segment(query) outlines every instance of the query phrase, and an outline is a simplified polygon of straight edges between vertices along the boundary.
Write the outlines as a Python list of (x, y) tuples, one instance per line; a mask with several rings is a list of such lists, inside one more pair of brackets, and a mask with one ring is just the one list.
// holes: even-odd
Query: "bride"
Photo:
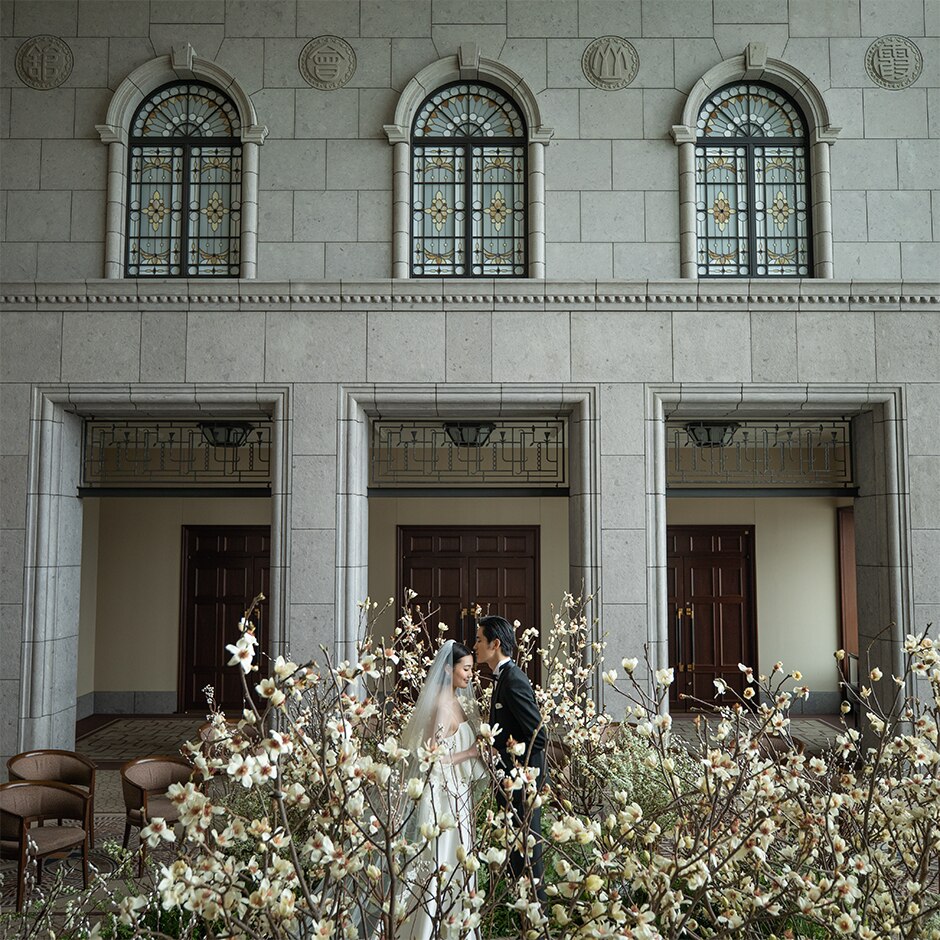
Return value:
[[(462, 907), (460, 898), (471, 885), (457, 858), (458, 847), (472, 848), (474, 819), (472, 783), (486, 773), (476, 741), (481, 719), (472, 683), (474, 659), (468, 647), (450, 639), (443, 644), (432, 665), (412, 713), (401, 735), (401, 745), (412, 753), (404, 780), (420, 778), (424, 789), (406, 828), (406, 834), (419, 841), (422, 827), (444, 824), (435, 839), (432, 835), (425, 847), (406, 869), (399, 895), (399, 905), (407, 914), (396, 935), (407, 940), (432, 940), (450, 935), (458, 936), (461, 922), (471, 911)], [(429, 772), (420, 772), (419, 749), (438, 748), (438, 758)], [(446, 874), (440, 874), (441, 865), (447, 865)], [(476, 934), (471, 931), (465, 935), (472, 940)]]

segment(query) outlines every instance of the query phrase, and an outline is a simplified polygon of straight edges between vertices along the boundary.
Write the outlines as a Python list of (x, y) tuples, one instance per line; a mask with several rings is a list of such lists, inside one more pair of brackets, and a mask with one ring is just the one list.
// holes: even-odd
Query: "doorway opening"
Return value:
[[(267, 620), (269, 611), (271, 535), (270, 526), (182, 526), (182, 555), (178, 711), (206, 711), (207, 689), (211, 689), (214, 706), (228, 712), (240, 712), (244, 706), (240, 671), (228, 666), (227, 646), (236, 642), (239, 636), (239, 623), (250, 600), (260, 595), (264, 597), (253, 617), (259, 650), (268, 650)], [(263, 675), (265, 659), (261, 657), (258, 665)]]
[[(792, 404), (781, 388), (764, 404), (761, 391), (736, 388), (733, 395), (718, 387), (695, 401), (665, 390), (652, 400), (664, 421), (665, 493), (651, 498), (652, 517), (662, 526), (659, 631), (665, 660), (677, 670), (672, 708), (695, 707), (682, 694), (712, 702), (717, 678), (740, 695), (747, 680), (737, 664), (769, 676), (775, 662), (782, 662), (785, 674), (797, 670), (813, 693), (795, 709), (805, 714), (837, 714), (842, 675), (832, 654), (851, 630), (846, 615), (859, 607), (848, 569), (855, 539), (844, 517), (854, 507), (884, 510), (883, 482), (874, 471), (876, 447), (889, 450), (891, 425), (885, 420), (883, 437), (872, 434), (872, 402), (827, 398), (816, 407), (807, 388), (794, 389)], [(722, 562), (721, 527), (741, 544), (727, 546), (735, 561), (730, 569)], [(870, 512), (865, 525), (865, 539), (878, 539), (877, 522)], [(888, 415), (894, 401), (888, 393), (877, 412)], [(703, 597), (704, 610), (689, 600)], [(701, 534), (701, 546), (695, 547), (696, 532)]]
[[(843, 589), (839, 574), (838, 510), (852, 505), (852, 497), (799, 496), (777, 497), (766, 495), (726, 497), (710, 496), (667, 497), (667, 560), (669, 580), (669, 664), (675, 668), (676, 690), (706, 701), (714, 701), (714, 679), (719, 678), (740, 694), (747, 683), (737, 663), (753, 668), (755, 674), (770, 675), (774, 662), (782, 661), (786, 670), (799, 670), (812, 693), (795, 711), (830, 715), (838, 713), (840, 672), (832, 653), (841, 646)], [(691, 703), (675, 700), (670, 707), (686, 710)]]
[[(172, 714), (177, 706), (181, 524), (270, 524), (271, 530), (269, 653), (282, 652), (285, 640), (286, 573), (289, 569), (289, 500), (291, 468), (284, 425), (289, 389), (285, 386), (234, 383), (221, 386), (150, 385), (143, 391), (133, 386), (59, 385), (34, 389), (34, 426), (29, 453), (28, 539), (24, 565), (24, 621), (15, 750), (75, 746), (76, 721), (101, 709), (110, 714)], [(269, 486), (250, 480), (254, 491), (247, 497), (240, 474), (233, 494), (231, 473), (243, 471), (242, 461), (208, 462), (208, 470), (226, 477), (196, 488), (178, 466), (174, 483), (163, 476), (184, 451), (192, 456), (198, 440), (213, 448), (267, 447)], [(183, 447), (175, 429), (172, 443), (158, 436), (139, 437), (143, 421), (184, 421), (196, 428)], [(110, 474), (146, 464), (148, 478), (129, 496), (127, 480), (91, 480), (85, 470), (90, 461)], [(262, 518), (220, 516), (229, 500), (261, 506)], [(117, 430), (98, 450), (85, 432), (97, 422), (108, 419)], [(145, 525), (129, 511), (132, 503), (150, 520)], [(113, 521), (120, 530), (113, 539), (106, 532)], [(136, 580), (122, 578), (128, 567), (134, 567)], [(258, 439), (257, 430), (269, 426), (270, 434)], [(120, 465), (107, 456), (121, 454)], [(154, 455), (145, 458), (145, 442)], [(111, 579), (102, 591), (101, 577)]]
[(390, 635), (402, 610), (405, 588), (419, 592), (416, 600), (424, 610), (436, 611), (429, 622), (433, 632), (441, 621), (449, 627), (446, 635), (472, 647), (477, 623), (469, 610), (472, 603), (480, 604), (484, 613), (497, 613), (520, 622), (519, 636), (526, 628), (537, 627), (540, 637), (546, 636), (550, 627), (553, 607), (557, 609), (569, 579), (569, 499), (556, 497), (510, 497), (486, 498), (481, 496), (372, 496), (369, 500), (369, 574), (371, 597), (393, 601), (374, 627), (381, 636)]
[(668, 525), (667, 530), (667, 555), (668, 603), (673, 615), (669, 639), (670, 661), (676, 679), (670, 687), (670, 710), (687, 711), (693, 699), (710, 700), (715, 692), (715, 680), (721, 679), (732, 691), (742, 694), (745, 687), (745, 676), (738, 667), (739, 663), (751, 664), (757, 662), (757, 636), (753, 526), (707, 525)]
[[(206, 686), (212, 684), (217, 701), (224, 707), (241, 710), (238, 672), (225, 664), (229, 657), (225, 650), (250, 599), (260, 592), (271, 597), (270, 571), (272, 506), (270, 498), (198, 498), (181, 494), (162, 496), (85, 497), (81, 500), (83, 527), (76, 700), (76, 720), (115, 715), (161, 715), (190, 711), (207, 712)], [(270, 649), (269, 600), (263, 609), (261, 650)]]

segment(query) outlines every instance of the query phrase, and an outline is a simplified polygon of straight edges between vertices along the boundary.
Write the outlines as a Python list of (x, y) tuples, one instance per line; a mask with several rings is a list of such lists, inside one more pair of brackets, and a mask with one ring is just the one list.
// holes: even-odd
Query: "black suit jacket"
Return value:
[[(539, 764), (546, 745), (547, 737), (531, 683), (521, 668), (511, 661), (502, 668), (494, 689), (490, 710), (490, 723), (499, 725), (501, 729), (495, 740), (495, 746), (506, 768), (514, 766), (512, 757), (507, 755), (509, 737), (526, 745), (526, 753), (535, 755), (537, 760), (527, 762)], [(526, 763), (526, 757), (521, 757), (519, 763)]]

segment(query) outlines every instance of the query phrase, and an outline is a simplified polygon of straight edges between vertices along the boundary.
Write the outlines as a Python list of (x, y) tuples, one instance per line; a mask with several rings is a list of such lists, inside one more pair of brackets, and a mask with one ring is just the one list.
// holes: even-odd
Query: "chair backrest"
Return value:
[(0, 785), (0, 830), (3, 840), (19, 840), (22, 818), (39, 820), (54, 819), (86, 821), (86, 809), (89, 797), (84, 792), (69, 784), (51, 781), (29, 781), (17, 780)]
[(94, 763), (83, 756), (74, 752), (65, 750), (46, 749), (23, 752), (12, 757), (6, 762), (10, 780), (57, 781), (92, 788), (94, 781), (96, 768)]
[(193, 770), (192, 765), (181, 757), (165, 755), (153, 755), (129, 760), (120, 769), (125, 806), (130, 809), (139, 809), (143, 803), (143, 792), (166, 790), (172, 783), (184, 783), (189, 781)]

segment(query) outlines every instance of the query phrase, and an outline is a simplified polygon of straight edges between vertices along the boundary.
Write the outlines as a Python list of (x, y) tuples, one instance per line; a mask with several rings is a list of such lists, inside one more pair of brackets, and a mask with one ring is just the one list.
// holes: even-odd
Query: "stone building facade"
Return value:
[[(187, 421), (264, 416), (271, 420), (271, 497), (239, 520), (271, 525), (269, 648), (306, 656), (322, 644), (345, 652), (356, 635), (357, 604), (375, 582), (378, 516), (400, 525), (427, 512), (402, 501), (394, 513), (370, 487), (370, 428), (377, 418), (416, 421), (565, 419), (568, 479), (559, 503), (477, 504), (479, 521), (528, 521), (566, 543), (552, 563), (569, 574), (540, 590), (600, 589), (596, 612), (615, 661), (649, 647), (654, 664), (671, 663), (666, 429), (687, 422), (846, 421), (852, 430), (853, 489), (825, 505), (856, 510), (859, 644), (889, 668), (897, 659), (900, 637), (940, 615), (940, 5), (937, 0), (207, 0), (200, 1), (3, 0), (0, 128), (2, 251), (2, 648), (0, 753), (73, 742), (75, 716), (98, 710), (173, 710), (177, 690), (169, 679), (149, 685), (147, 601), (135, 592), (104, 596), (102, 570), (115, 531), (146, 544), (149, 532), (130, 523), (130, 504), (80, 499), (83, 436), (89, 419)], [(134, 222), (130, 216), (135, 114), (157, 92), (176, 83), (216, 89), (230, 101), (241, 172), (239, 217), (223, 223), (241, 238), (237, 275), (127, 276)], [(515, 145), (521, 267), (452, 277), (417, 270), (413, 260), (415, 122), (429, 94), (462, 82), (492, 89), (515, 106), (524, 130)], [(779, 91), (801, 116), (806, 262), (794, 275), (700, 276), (702, 226), (719, 224), (696, 188), (703, 107), (722, 89), (750, 85)], [(712, 513), (675, 499), (676, 521), (753, 521), (782, 494), (755, 491), (748, 512)], [(801, 627), (765, 628), (756, 626), (759, 656), (807, 649)], [(796, 604), (801, 588), (789, 573), (782, 588), (758, 557), (758, 595)], [(838, 679), (828, 661), (819, 667), (822, 711), (838, 704)], [(153, 645), (176, 670), (178, 623)], [(218, 511), (193, 514), (191, 503), (178, 519), (220, 522)], [(840, 635), (831, 616), (821, 634), (831, 650)], [(452, 499), (438, 521), (465, 519)], [(784, 509), (756, 533), (787, 525)]]

